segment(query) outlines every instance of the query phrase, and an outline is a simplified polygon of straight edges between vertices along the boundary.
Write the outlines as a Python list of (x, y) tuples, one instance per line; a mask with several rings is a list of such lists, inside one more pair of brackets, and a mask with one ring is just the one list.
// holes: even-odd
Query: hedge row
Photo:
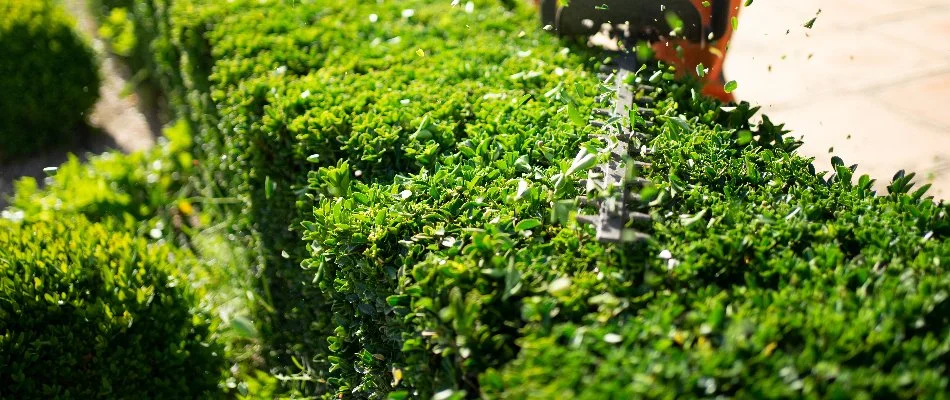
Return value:
[(99, 77), (97, 59), (91, 48), (74, 28), (74, 23), (58, 3), (52, 0), (0, 0), (0, 64), (0, 161), (24, 157), (48, 147), (71, 142), (77, 125), (91, 109), (99, 95)]
[[(595, 243), (591, 230), (549, 217), (557, 200), (577, 194), (557, 187), (560, 176), (571, 167), (571, 151), (555, 152), (553, 164), (535, 144), (548, 142), (522, 113), (537, 115), (530, 100), (505, 117), (518, 129), (468, 133), (476, 148), (459, 143), (455, 153), (439, 157), (435, 167), (389, 181), (355, 179), (355, 168), (346, 164), (311, 172), (311, 186), (318, 198), (313, 220), (304, 221), (313, 256), (304, 263), (329, 301), (326, 310), (333, 315), (328, 361), (330, 390), (372, 396), (391, 389), (399, 397), (458, 394), (494, 398), (663, 398), (731, 396), (761, 398), (835, 397), (940, 397), (948, 390), (950, 279), (945, 266), (950, 253), (948, 207), (922, 198), (926, 189), (909, 192), (908, 177), (896, 177), (887, 197), (877, 197), (867, 176), (852, 180), (853, 169), (836, 160), (837, 175), (816, 174), (810, 160), (794, 155), (797, 144), (769, 121), (750, 127), (748, 105), (724, 109), (714, 102), (691, 99), (688, 85), (655, 81), (668, 92), (656, 106), (647, 177), (657, 184), (645, 191), (654, 209), (653, 240), (644, 245), (608, 246)], [(595, 139), (583, 147), (603, 148)], [(569, 128), (560, 135), (577, 137)]]
[(835, 175), (819, 174), (795, 150), (798, 144), (768, 120), (750, 125), (754, 110), (696, 98), (691, 87), (662, 68), (641, 77), (659, 88), (648, 148), (653, 150), (645, 176), (655, 183), (642, 194), (653, 201), (652, 241), (639, 244), (605, 245), (594, 241), (591, 230), (562, 217), (564, 201), (581, 193), (574, 158), (581, 149), (597, 155), (606, 148), (582, 120), (602, 90), (587, 52), (540, 32), (531, 9), (481, 1), (457, 7), (445, 2), (175, 0), (135, 3), (136, 17), (156, 35), (145, 42), (174, 105), (196, 127), (200, 164), (209, 190), (239, 197), (245, 205), (234, 228), (251, 230), (266, 273), (262, 288), (276, 311), (260, 319), (278, 364), (299, 366), (305, 390), (328, 397), (582, 397), (586, 398), (677, 397), (942, 397), (947, 391), (950, 354), (948, 207), (909, 190), (908, 177), (896, 176), (886, 197), (874, 194), (871, 181), (837, 160)]
[[(321, 308), (320, 291), (309, 285), (313, 274), (300, 270), (300, 262), (307, 257), (307, 249), (300, 245), (299, 223), (310, 213), (311, 204), (300, 194), (307, 190), (307, 170), (350, 159), (367, 178), (392, 179), (397, 172), (415, 171), (433, 162), (435, 153), (447, 151), (468, 122), (492, 113), (497, 106), (530, 93), (540, 97), (556, 79), (570, 85), (583, 78), (590, 95), (597, 83), (580, 65), (586, 59), (565, 51), (556, 42), (534, 31), (519, 38), (511, 19), (532, 19), (524, 8), (512, 15), (491, 2), (479, 3), (472, 14), (461, 8), (420, 2), (381, 5), (371, 2), (255, 2), (177, 1), (166, 8), (156, 1), (141, 18), (165, 29), (150, 45), (174, 106), (194, 123), (201, 163), (214, 193), (242, 198), (249, 207), (236, 220), (255, 234), (267, 277), (266, 288), (276, 309), (281, 310), (271, 328), (277, 347), (305, 354), (306, 360), (324, 351), (325, 339), (307, 333)], [(415, 133), (426, 113), (442, 149)], [(552, 135), (552, 146), (564, 147), (574, 139)], [(478, 26), (491, 28), (492, 35), (471, 35)], [(549, 118), (564, 123), (552, 107)], [(355, 43), (365, 43), (361, 52), (352, 51)], [(341, 28), (343, 21), (361, 22)], [(369, 22), (371, 13), (377, 15), (377, 23)], [(522, 71), (520, 80), (509, 76)]]

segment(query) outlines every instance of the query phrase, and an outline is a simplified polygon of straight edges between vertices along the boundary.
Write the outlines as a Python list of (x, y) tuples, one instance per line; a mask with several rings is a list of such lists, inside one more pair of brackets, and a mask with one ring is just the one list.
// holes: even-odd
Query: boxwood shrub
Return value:
[(223, 365), (219, 346), (209, 339), (208, 317), (193, 311), (197, 302), (172, 266), (171, 254), (167, 248), (147, 244), (126, 234), (111, 233), (103, 225), (91, 223), (81, 217), (68, 217), (55, 222), (16, 223), (0, 219), (0, 398), (51, 398), (74, 399), (103, 398), (214, 398)]
[(245, 206), (234, 227), (252, 231), (266, 276), (261, 289), (276, 311), (261, 318), (277, 363), (301, 371), (294, 379), (306, 391), (327, 397), (408, 398), (485, 398), (866, 397), (938, 397), (947, 392), (949, 351), (948, 207), (911, 188), (909, 175), (897, 174), (886, 193), (874, 193), (872, 180), (835, 158), (833, 174), (817, 173), (809, 160), (795, 154), (798, 143), (767, 118), (752, 124), (755, 109), (746, 104), (729, 107), (696, 96), (693, 85), (675, 79), (675, 72), (658, 65), (639, 77), (658, 87), (650, 126), (637, 122), (652, 138), (640, 143), (651, 166), (639, 172), (654, 183), (640, 194), (652, 203), (652, 241), (611, 245), (595, 242), (592, 230), (571, 222), (583, 173), (569, 173), (580, 150), (599, 155), (607, 146), (585, 122), (595, 96), (603, 92), (590, 51), (540, 32), (531, 8), (480, 0), (454, 7), (449, 2), (255, 1), (178, 0), (146, 2), (158, 28), (148, 43), (172, 104), (195, 125), (201, 167), (212, 190), (237, 195)]
[(0, 0), (0, 68), (0, 161), (29, 155), (49, 146), (72, 140), (76, 126), (91, 109), (98, 98), (99, 76), (97, 60), (90, 46), (74, 29), (74, 23), (58, 3), (51, 0)]
[[(312, 271), (333, 316), (328, 359), (331, 389), (373, 395), (390, 390), (398, 398), (432, 394), (500, 398), (664, 398), (729, 396), (756, 398), (842, 397), (883, 398), (940, 397), (948, 388), (950, 280), (945, 264), (950, 255), (948, 206), (922, 198), (924, 191), (908, 191), (908, 177), (896, 176), (887, 196), (877, 196), (867, 175), (852, 181), (852, 170), (836, 159), (836, 175), (816, 174), (810, 160), (794, 155), (795, 141), (782, 138), (782, 130), (768, 122), (748, 127), (747, 105), (732, 109), (679, 97), (684, 84), (656, 82), (670, 92), (657, 104), (647, 175), (655, 184), (642, 194), (653, 199), (653, 240), (643, 244), (605, 245), (595, 242), (592, 229), (549, 217), (559, 199), (573, 197), (577, 192), (559, 189), (556, 182), (572, 161), (570, 152), (553, 153), (553, 166), (533, 144), (547, 142), (521, 113), (534, 114), (528, 102), (505, 116), (521, 129), (473, 138), (476, 149), (459, 143), (457, 153), (440, 157), (434, 167), (388, 181), (359, 179), (347, 163), (310, 174), (317, 203), (312, 220), (303, 223), (313, 256), (302, 265)], [(697, 116), (687, 101), (708, 112)], [(581, 147), (603, 147), (596, 139)]]
[[(252, 232), (265, 272), (263, 291), (279, 312), (261, 317), (274, 319), (263, 327), (283, 364), (292, 365), (292, 355), (306, 361), (326, 352), (326, 338), (310, 333), (314, 327), (329, 325), (322, 292), (312, 284), (313, 274), (299, 268), (309, 251), (301, 243), (300, 223), (311, 214), (312, 203), (306, 196), (309, 170), (348, 159), (367, 178), (393, 179), (396, 174), (433, 166), (437, 155), (452, 149), (465, 132), (481, 129), (499, 106), (514, 108), (528, 96), (540, 97), (559, 83), (582, 86), (592, 96), (598, 82), (583, 66), (587, 58), (539, 32), (518, 34), (532, 17), (526, 8), (513, 13), (493, 2), (480, 3), (471, 14), (458, 7), (421, 1), (393, 4), (331, 2), (176, 1), (168, 5), (155, 1), (144, 15), (155, 15), (159, 36), (148, 42), (172, 106), (193, 123), (200, 167), (213, 192), (240, 198), (247, 207), (235, 216), (235, 227)], [(566, 147), (577, 139), (556, 134), (567, 120), (552, 106), (536, 117), (539, 124), (551, 119), (552, 126), (543, 128), (553, 142), (548, 147)], [(475, 35), (464, 25), (490, 27), (490, 34)], [(361, 52), (352, 51), (352, 43), (366, 43)], [(426, 132), (416, 134), (422, 124)], [(378, 22), (369, 22), (374, 13)]]

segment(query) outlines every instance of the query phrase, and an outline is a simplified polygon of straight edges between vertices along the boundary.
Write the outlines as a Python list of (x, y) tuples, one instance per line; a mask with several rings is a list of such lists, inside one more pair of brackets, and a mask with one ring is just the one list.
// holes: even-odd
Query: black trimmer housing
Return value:
[(542, 25), (548, 26), (556, 33), (563, 36), (588, 36), (600, 32), (604, 24), (612, 25), (614, 34), (623, 32), (625, 40), (655, 40), (661, 37), (668, 37), (673, 28), (668, 21), (678, 19), (683, 22), (681, 29), (676, 36), (697, 43), (706, 40), (714, 40), (724, 34), (728, 25), (729, 0), (712, 0), (712, 17), (710, 25), (705, 25), (700, 12), (690, 0), (570, 0), (568, 5), (560, 6), (558, 0), (540, 0)]

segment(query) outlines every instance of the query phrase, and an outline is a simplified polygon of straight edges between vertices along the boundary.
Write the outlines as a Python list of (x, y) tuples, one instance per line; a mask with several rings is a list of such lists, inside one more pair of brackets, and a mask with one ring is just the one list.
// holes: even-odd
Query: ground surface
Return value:
[[(91, 39), (94, 48), (102, 60), (101, 69), (103, 83), (100, 89), (100, 98), (89, 118), (89, 126), (76, 128), (76, 140), (27, 160), (0, 165), (0, 209), (5, 205), (5, 197), (12, 192), (12, 182), (21, 176), (33, 176), (39, 178), (43, 176), (43, 168), (62, 164), (70, 153), (82, 156), (116, 149), (128, 152), (147, 148), (152, 146), (161, 129), (158, 114), (153, 111), (145, 111), (149, 107), (139, 107), (139, 96), (133, 90), (129, 90), (132, 77), (128, 70), (119, 60), (107, 54), (104, 43), (97, 39)], [(87, 0), (65, 0), (64, 3), (71, 14), (75, 16), (79, 30), (89, 38), (95, 38), (96, 26), (92, 16), (86, 5)]]
[[(950, 1), (944, 0), (757, 0), (742, 12), (726, 65), (727, 78), (738, 80), (740, 98), (758, 104), (774, 120), (787, 123), (797, 136), (804, 136), (803, 154), (814, 157), (819, 168), (828, 169), (832, 155), (839, 155), (848, 164), (859, 164), (858, 173), (866, 173), (877, 179), (881, 188), (899, 168), (917, 172), (923, 181), (932, 183), (936, 197), (950, 198)], [(802, 27), (820, 10), (812, 29)]]

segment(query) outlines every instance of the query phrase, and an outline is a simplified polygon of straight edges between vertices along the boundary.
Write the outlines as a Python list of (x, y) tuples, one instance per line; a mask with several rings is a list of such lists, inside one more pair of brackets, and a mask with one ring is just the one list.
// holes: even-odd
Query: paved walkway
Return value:
[(99, 98), (89, 119), (89, 125), (77, 128), (76, 134), (79, 139), (70, 145), (66, 145), (20, 161), (0, 165), (0, 208), (6, 207), (6, 197), (12, 194), (14, 181), (25, 176), (31, 176), (38, 179), (44, 177), (43, 168), (60, 165), (67, 160), (67, 154), (72, 153), (83, 159), (88, 154), (96, 154), (114, 149), (129, 152), (146, 149), (153, 145), (161, 130), (160, 118), (157, 111), (139, 106), (139, 95), (133, 91), (128, 94), (132, 78), (127, 68), (118, 60), (107, 53), (104, 43), (95, 36), (97, 28), (88, 6), (86, 0), (66, 0), (63, 5), (76, 18), (79, 31), (90, 39), (101, 62), (100, 68), (102, 79)]
[(154, 145), (156, 137), (160, 135), (161, 125), (156, 110), (141, 111), (144, 107), (139, 106), (140, 98), (132, 86), (135, 80), (126, 66), (115, 57), (109, 54), (105, 44), (97, 35), (97, 25), (92, 14), (88, 0), (65, 0), (64, 5), (77, 21), (77, 26), (81, 32), (90, 38), (97, 53), (100, 57), (101, 65), (102, 84), (100, 88), (100, 98), (94, 108), (89, 120), (90, 125), (100, 129), (115, 140), (117, 149), (128, 152), (147, 149)]
[[(762, 106), (763, 112), (776, 121), (786, 122), (796, 137), (804, 136), (803, 154), (815, 157), (818, 168), (828, 170), (832, 155), (839, 155), (848, 164), (859, 164), (858, 174), (866, 173), (878, 180), (878, 188), (883, 189), (897, 170), (916, 171), (920, 181), (934, 184), (931, 195), (950, 200), (950, 0), (756, 0), (742, 11), (726, 64), (727, 77), (739, 82), (738, 97)], [(802, 26), (820, 10), (811, 30)]]

